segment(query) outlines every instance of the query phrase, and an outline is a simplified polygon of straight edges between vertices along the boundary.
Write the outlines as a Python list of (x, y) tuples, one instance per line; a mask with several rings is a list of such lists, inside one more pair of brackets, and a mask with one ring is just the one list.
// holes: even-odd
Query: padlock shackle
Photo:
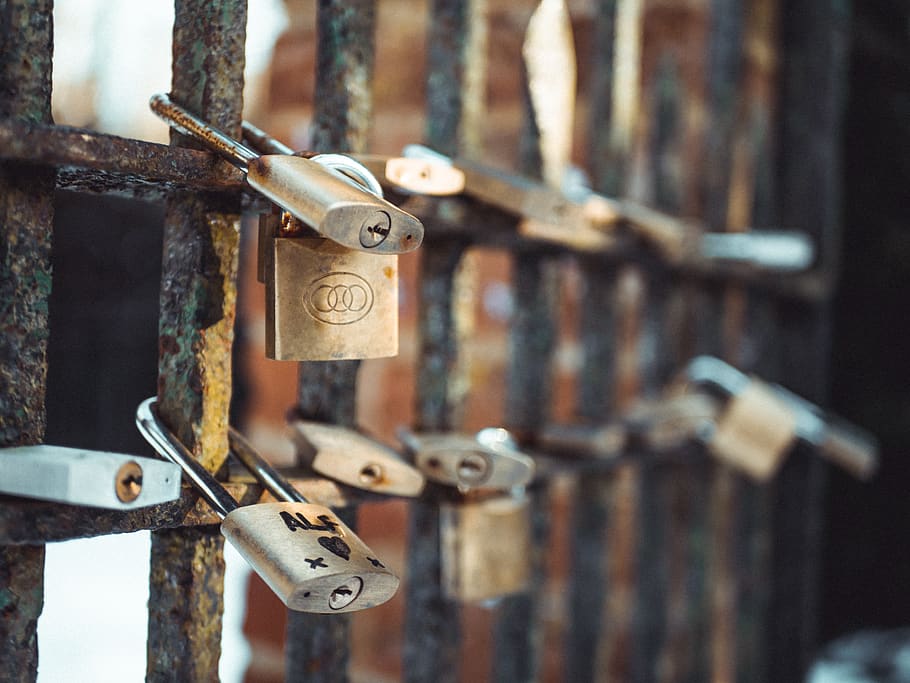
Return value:
[(151, 110), (173, 128), (182, 134), (193, 137), (241, 168), (245, 173), (249, 163), (260, 157), (254, 151), (236, 141), (221, 131), (197, 117), (179, 105), (173, 102), (167, 94), (156, 94), (151, 97), (149, 103)]
[(278, 154), (291, 155), (295, 154), (295, 150), (285, 144), (248, 121), (242, 120), (241, 125), (243, 138), (256, 150), (263, 154)]
[(277, 499), (284, 502), (291, 502), (308, 503), (309, 501), (276, 470), (262, 458), (252, 445), (235, 428), (229, 427), (228, 436), (231, 451), (249, 471), (257, 481)]
[(136, 425), (140, 432), (161, 456), (179, 466), (187, 476), (206, 501), (222, 519), (239, 506), (237, 501), (232, 498), (212, 474), (199, 463), (192, 454), (162, 422), (156, 411), (157, 398), (153, 397), (142, 402), (136, 410)]
[[(376, 196), (384, 198), (382, 187), (372, 172), (362, 163), (348, 155), (335, 153), (328, 153), (312, 154), (306, 153), (301, 155), (333, 171), (345, 180), (359, 189), (363, 189)], [(251, 123), (244, 120), (241, 124), (243, 137), (252, 147), (256, 151), (263, 154), (295, 155), (295, 151), (291, 148)]]

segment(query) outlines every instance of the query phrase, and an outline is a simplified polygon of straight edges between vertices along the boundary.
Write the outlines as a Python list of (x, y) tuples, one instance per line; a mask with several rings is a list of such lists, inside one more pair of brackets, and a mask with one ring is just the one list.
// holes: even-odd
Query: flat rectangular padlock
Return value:
[(69, 504), (119, 510), (124, 510), (154, 505), (177, 499), (180, 494), (180, 469), (174, 464), (148, 458), (109, 452), (45, 445), (0, 448), (0, 493)]
[(150, 99), (150, 108), (176, 130), (192, 137), (221, 155), (244, 171), (249, 185), (318, 233), (350, 249), (377, 254), (398, 254), (412, 251), (419, 247), (423, 238), (423, 227), (419, 220), (378, 196), (371, 194), (344, 174), (333, 170), (311, 159), (284, 154), (270, 154), (260, 155), (199, 119), (169, 99), (167, 95), (159, 94)]
[(266, 356), (276, 360), (333, 360), (389, 357), (398, 354), (398, 255), (367, 254), (342, 247), (331, 240), (319, 237), (266, 237), (263, 262), (266, 296)]
[(179, 465), (203, 497), (222, 518), (221, 532), (289, 609), (315, 613), (330, 613), (356, 611), (384, 603), (394, 595), (399, 584), (399, 578), (385, 567), (374, 552), (328, 508), (307, 502), (278, 472), (271, 468), (239, 434), (232, 430), (229, 434), (232, 453), (247, 467), (260, 483), (282, 502), (258, 504), (241, 507), (160, 421), (154, 411), (155, 399), (148, 399), (138, 407), (136, 421), (140, 431), (162, 456)]
[(425, 479), (421, 472), (403, 460), (396, 451), (356, 431), (335, 425), (303, 420), (294, 420), (291, 424), (298, 458), (308, 463), (314, 471), (348, 485), (378, 493), (408, 497), (416, 497), (424, 490)]
[(498, 494), (480, 499), (467, 499), (455, 502), (445, 501), (440, 503), (441, 585), (447, 598), (461, 602), (482, 602), (525, 591), (530, 584), (532, 547), (529, 498), (522, 492), (515, 495)]
[(535, 464), (533, 458), (517, 450), (516, 444), (507, 430), (500, 428), (485, 428), (473, 436), (455, 433), (424, 433), (416, 434), (404, 429), (398, 430), (398, 437), (413, 459), (415, 466), (430, 480), (466, 491), (479, 488), (505, 490), (526, 486), (534, 478)]

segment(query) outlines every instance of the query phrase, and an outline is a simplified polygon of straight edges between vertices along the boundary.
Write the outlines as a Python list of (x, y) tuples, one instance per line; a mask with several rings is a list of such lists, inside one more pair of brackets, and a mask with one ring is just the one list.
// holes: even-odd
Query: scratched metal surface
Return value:
[[(0, 297), (0, 327), (0, 446), (33, 444), (42, 441), (46, 422), (44, 407), (48, 326), (48, 300), (51, 284), (51, 241), (53, 225), (53, 172), (47, 169), (25, 168), (4, 164), (0, 168)], [(4, 48), (0, 54), (0, 118), (11, 118), (32, 123), (51, 123), (52, 1), (5, 0), (0, 6), (0, 34)], [(0, 546), (0, 661), (12, 680), (33, 681), (37, 675), (38, 654), (36, 629), (44, 598), (44, 545), (22, 547)]]
[[(231, 395), (231, 355), (235, 314), (238, 247), (239, 200), (213, 202), (208, 197), (179, 193), (169, 197), (166, 210), (159, 323), (159, 404), (162, 417), (206, 468), (217, 472), (227, 456), (228, 409)], [(217, 526), (157, 531), (152, 534), (147, 681), (182, 680), (216, 680), (220, 653), (223, 580), (223, 539)], [(241, 119), (246, 11), (245, 0), (224, 0), (215, 4), (201, 0), (183, 0), (176, 4), (173, 40), (172, 89), (172, 97), (228, 133), (237, 136)], [(172, 145), (196, 147), (196, 143), (174, 133)]]

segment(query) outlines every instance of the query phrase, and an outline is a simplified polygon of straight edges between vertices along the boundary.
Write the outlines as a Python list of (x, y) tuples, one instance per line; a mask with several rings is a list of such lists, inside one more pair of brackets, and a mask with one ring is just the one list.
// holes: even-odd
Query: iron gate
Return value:
[[(579, 336), (583, 350), (576, 413), (596, 420), (659, 386), (693, 353), (714, 352), (817, 399), (824, 391), (829, 292), (837, 260), (838, 152), (847, 16), (834, 0), (711, 0), (596, 0), (586, 160), (600, 192), (641, 197), (670, 212), (696, 213), (715, 231), (777, 224), (806, 231), (821, 245), (823, 257), (811, 274), (787, 284), (754, 277), (721, 280), (644, 261), (576, 256), (583, 287)], [(791, 458), (773, 485), (758, 488), (723, 468), (705, 465), (628, 466), (590, 471), (576, 478), (573, 500), (568, 626), (562, 655), (564, 680), (799, 681), (813, 647), (822, 468), (808, 459)], [(3, 51), (0, 60), (0, 192), (3, 196), (1, 415), (2, 445), (41, 443), (54, 189), (131, 195), (167, 203), (160, 319), (158, 395), (163, 414), (208, 470), (218, 471), (226, 457), (242, 174), (175, 134), (169, 147), (54, 125), (51, 120), (52, 0), (1, 0)], [(43, 603), (43, 543), (147, 528), (153, 530), (148, 680), (211, 680), (218, 677), (224, 544), (212, 513), (187, 489), (179, 501), (138, 512), (116, 513), (6, 500), (0, 506), (0, 679), (32, 680), (37, 670), (36, 622)], [(467, 249), (506, 248), (513, 257), (515, 299), (506, 414), (508, 426), (529, 437), (550, 412), (548, 374), (561, 305), (553, 285), (566, 258), (515, 239), (513, 225), (466, 205), (456, 225), (437, 204), (416, 207), (428, 229), (422, 253), (417, 429), (444, 430), (459, 427), (457, 270)], [(484, 92), (484, 0), (433, 0), (428, 30), (427, 143), (445, 153), (476, 155)], [(176, 0), (172, 96), (224, 130), (239, 134), (244, 57), (245, 0)], [(370, 90), (376, 13), (375, 2), (320, 0), (314, 149), (364, 151), (371, 112)], [(456, 681), (461, 643), (457, 605), (445, 599), (439, 585), (439, 506), (431, 497), (410, 504), (403, 670), (408, 681)], [(506, 599), (496, 608), (494, 679), (534, 680), (544, 652), (540, 591)], [(348, 619), (290, 614), (285, 668), (290, 679), (344, 681), (348, 655)], [(302, 416), (352, 426), (358, 362), (302, 363), (297, 405)], [(550, 484), (544, 480), (534, 487), (537, 578), (545, 579)], [(262, 494), (254, 484), (228, 483), (235, 498), (250, 503)], [(637, 75), (632, 99), (618, 70), (631, 53)], [(353, 518), (357, 496), (333, 500)], [(319, 480), (297, 482), (319, 499)], [(616, 98), (632, 108), (619, 120)], [(522, 170), (540, 171), (531, 153)], [(691, 46), (701, 44), (705, 54), (693, 60)], [(532, 125), (525, 148), (534, 149)]]

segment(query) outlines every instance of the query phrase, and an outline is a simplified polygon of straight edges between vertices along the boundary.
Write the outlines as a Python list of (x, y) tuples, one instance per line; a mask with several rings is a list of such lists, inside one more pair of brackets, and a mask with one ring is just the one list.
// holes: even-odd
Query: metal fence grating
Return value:
[[(649, 177), (652, 204), (669, 212), (697, 211), (714, 230), (740, 230), (751, 224), (798, 226), (823, 246), (823, 263), (793, 286), (747, 276), (725, 281), (642, 262), (579, 256), (572, 261), (580, 277), (582, 367), (575, 412), (594, 420), (657, 388), (689, 355), (708, 351), (747, 365), (813, 398), (824, 392), (828, 296), (838, 245), (838, 138), (848, 16), (832, 0), (712, 0), (710, 7), (679, 1), (597, 0), (591, 60), (588, 162), (600, 191), (636, 195), (635, 173)], [(496, 608), (493, 679), (538, 680), (545, 651), (560, 646), (564, 681), (798, 681), (814, 645), (821, 469), (807, 459), (791, 459), (773, 486), (758, 488), (720, 467), (667, 465), (586, 472), (574, 483), (569, 618), (564, 644), (543, 641), (541, 591), (506, 599)], [(54, 188), (159, 199), (167, 204), (159, 329), (159, 398), (164, 416), (207, 468), (217, 472), (225, 457), (243, 175), (177, 134), (167, 146), (53, 125), (49, 111), (53, 34), (51, 0), (0, 0), (0, 186), (3, 240), (0, 267), (0, 446), (41, 442)], [(148, 680), (216, 680), (222, 613), (223, 541), (210, 510), (187, 489), (179, 501), (121, 514), (4, 499), (0, 508), (0, 680), (34, 680), (37, 666), (36, 622), (43, 605), (43, 542), (153, 529)], [(512, 254), (517, 311), (511, 329), (507, 426), (527, 436), (550, 414), (548, 375), (561, 305), (555, 293), (568, 256), (521, 242), (511, 219), (463, 201), (454, 224), (451, 210), (414, 200), (428, 233), (422, 256), (417, 428), (437, 430), (459, 428), (458, 271), (469, 248), (506, 248)], [(484, 104), (484, 0), (432, 0), (429, 30), (426, 142), (444, 152), (477, 157)], [(239, 133), (244, 57), (245, 0), (176, 0), (172, 91), (175, 98), (228, 132)], [(375, 2), (320, 0), (314, 147), (363, 152), (371, 113), (370, 85), (376, 25)], [(432, 495), (410, 505), (407, 602), (403, 667), (407, 681), (458, 681), (461, 646), (458, 605), (444, 599), (439, 582), (439, 506)], [(287, 634), (287, 680), (345, 681), (350, 637), (347, 618), (292, 614)], [(301, 364), (297, 409), (306, 417), (353, 425), (357, 362)], [(648, 139), (616, 135), (617, 44), (635, 12), (644, 47), (634, 116)], [(552, 483), (543, 481), (533, 489), (537, 581), (546, 580), (544, 553), (553, 531), (547, 513)], [(669, 171), (667, 161), (684, 162), (691, 107), (698, 105), (706, 123), (702, 164)], [(694, 65), (683, 53), (695, 35), (705, 40), (705, 93), (685, 92)], [(771, 49), (769, 73), (749, 72), (744, 43)], [(319, 479), (296, 482), (315, 498), (343, 507), (353, 521), (357, 497), (327, 501)], [(232, 482), (227, 488), (248, 503), (262, 495), (257, 485)], [(640, 27), (668, 25), (676, 18), (689, 35), (649, 34)], [(539, 172), (532, 154), (524, 162), (525, 173)], [(745, 199), (733, 193), (744, 185), (753, 194)], [(530, 125), (525, 149), (535, 145)]]

